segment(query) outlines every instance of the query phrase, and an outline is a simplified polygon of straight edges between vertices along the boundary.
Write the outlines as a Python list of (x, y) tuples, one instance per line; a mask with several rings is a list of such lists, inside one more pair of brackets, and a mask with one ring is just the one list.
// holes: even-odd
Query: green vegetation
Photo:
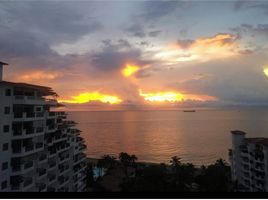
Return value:
[[(232, 192), (233, 190), (231, 180), (231, 176), (230, 167), (224, 160), (220, 159), (213, 164), (206, 166), (197, 167), (190, 163), (182, 163), (180, 158), (176, 156), (172, 157), (169, 165), (163, 163), (157, 164), (141, 163), (137, 162), (138, 158), (134, 155), (130, 155), (124, 152), (119, 154), (119, 160), (112, 156), (106, 155), (104, 156), (98, 161), (97, 166), (106, 169), (106, 173), (103, 177), (99, 177), (96, 181), (92, 181), (92, 177), (88, 177), (89, 182), (88, 186), (91, 187), (91, 191), (106, 191), (139, 192)], [(92, 176), (93, 173), (88, 172), (88, 176)], [(92, 171), (92, 167), (87, 169)]]

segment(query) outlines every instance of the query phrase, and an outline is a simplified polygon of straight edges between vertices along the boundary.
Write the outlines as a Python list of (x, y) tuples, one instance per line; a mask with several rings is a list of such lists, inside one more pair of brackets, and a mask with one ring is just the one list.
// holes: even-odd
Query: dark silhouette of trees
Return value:
[[(234, 184), (231, 183), (231, 175), (230, 166), (222, 159), (217, 160), (215, 163), (207, 166), (196, 167), (191, 163), (183, 163), (179, 157), (175, 156), (171, 158), (170, 165), (160, 164), (137, 163), (138, 158), (134, 155), (130, 155), (124, 151), (119, 154), (119, 160), (118, 162), (114, 156), (105, 155), (99, 160), (98, 165), (106, 168), (111, 171), (110, 175), (112, 175), (113, 167), (117, 171), (123, 170), (126, 176), (122, 178), (120, 186), (123, 192), (229, 192), (234, 191)], [(134, 176), (128, 176), (128, 169), (135, 170)], [(102, 191), (100, 184), (97, 188), (99, 192)], [(93, 176), (88, 173), (87, 172), (88, 177)]]
[(119, 159), (124, 166), (135, 166), (135, 162), (136, 162), (138, 158), (134, 155), (129, 155), (128, 153), (122, 152), (119, 154)]
[(86, 168), (86, 178), (87, 176), (86, 181), (86, 188), (88, 188), (92, 187), (94, 183), (93, 170), (93, 165), (89, 162), (88, 161)]
[(191, 190), (192, 184), (194, 181), (194, 174), (196, 170), (193, 164), (189, 163), (182, 163), (180, 158), (176, 156), (175, 156), (170, 160), (172, 171), (173, 172), (170, 178), (171, 181), (170, 190), (185, 192)]
[(136, 162), (138, 158), (134, 155), (129, 155), (128, 153), (122, 152), (119, 155), (119, 159), (121, 163), (122, 163), (124, 167), (124, 171), (126, 175), (127, 177), (128, 175), (128, 167), (136, 167)]
[(103, 167), (107, 168), (109, 169), (114, 167), (116, 163), (116, 157), (109, 155), (105, 155), (99, 160), (101, 160)]
[(164, 165), (149, 165), (143, 169), (139, 169), (136, 173), (136, 177), (128, 179), (121, 185), (122, 189), (122, 191), (129, 192), (163, 192), (167, 191), (167, 187), (168, 185), (166, 181), (166, 169)]
[(219, 159), (214, 164), (207, 166), (208, 167), (204, 166), (201, 168), (201, 173), (196, 178), (196, 182), (199, 186), (200, 191), (205, 192), (227, 192), (232, 190), (232, 186), (230, 177), (231, 177), (230, 167), (227, 164), (223, 159)]

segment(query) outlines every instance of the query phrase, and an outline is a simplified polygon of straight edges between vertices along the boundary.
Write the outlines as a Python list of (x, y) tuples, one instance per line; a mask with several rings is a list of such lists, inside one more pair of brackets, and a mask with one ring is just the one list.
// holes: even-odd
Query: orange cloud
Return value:
[(61, 76), (62, 75), (58, 72), (54, 72), (40, 71), (30, 71), (32, 72), (27, 72), (27, 74), (23, 74), (17, 77), (16, 79), (19, 81), (32, 82), (37, 81), (52, 80), (57, 78)]
[(85, 92), (87, 93), (82, 93), (76, 96), (72, 96), (71, 99), (59, 99), (58, 102), (65, 103), (78, 104), (82, 104), (87, 103), (93, 101), (99, 101), (103, 103), (117, 104), (122, 102), (122, 100), (117, 96), (107, 94), (103, 94), (98, 92)]
[(233, 35), (229, 34), (218, 34), (214, 36), (206, 38), (200, 38), (196, 40), (188, 40), (184, 44), (183, 41), (179, 41), (179, 42), (161, 50), (161, 51), (154, 56), (168, 62), (170, 64), (174, 64), (179, 62), (198, 61), (206, 61), (214, 59), (230, 57), (239, 54), (234, 50), (237, 46), (235, 41), (237, 37)]

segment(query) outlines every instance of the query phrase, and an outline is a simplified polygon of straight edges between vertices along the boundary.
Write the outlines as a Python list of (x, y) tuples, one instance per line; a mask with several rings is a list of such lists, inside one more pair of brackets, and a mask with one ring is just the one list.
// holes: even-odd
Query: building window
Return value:
[(4, 143), (6, 144), (3, 144), (3, 149), (2, 147), (3, 151), (7, 151), (8, 149), (8, 143)]
[(4, 133), (10, 132), (9, 131), (9, 125), (4, 125), (3, 128)]
[(4, 107), (4, 114), (10, 114), (10, 107), (6, 107), (8, 106)]
[(5, 96), (11, 96), (11, 89), (6, 89), (5, 92)]
[(1, 189), (3, 189), (7, 188), (7, 181), (3, 181), (1, 184)]
[(4, 162), (3, 164), (2, 162), (2, 171), (6, 170), (8, 167), (8, 162)]

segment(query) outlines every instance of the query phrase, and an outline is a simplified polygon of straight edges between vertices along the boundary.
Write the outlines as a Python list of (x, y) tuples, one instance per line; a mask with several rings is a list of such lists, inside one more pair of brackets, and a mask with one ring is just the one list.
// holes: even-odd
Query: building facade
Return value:
[(246, 133), (241, 131), (232, 131), (232, 149), (229, 150), (229, 156), (231, 165), (232, 177), (233, 182), (235, 183), (239, 191), (250, 192), (268, 192), (268, 138), (245, 138)]
[(23, 191), (40, 192), (78, 192), (85, 191), (86, 187), (86, 156), (84, 152), (86, 149), (85, 141), (80, 135), (80, 131), (75, 128), (75, 122), (67, 120), (66, 112), (55, 112), (51, 111), (54, 107), (61, 106), (56, 99), (57, 95), (51, 88), (35, 85), (3, 81), (1, 71), (0, 90), (0, 192), (19, 192)]

